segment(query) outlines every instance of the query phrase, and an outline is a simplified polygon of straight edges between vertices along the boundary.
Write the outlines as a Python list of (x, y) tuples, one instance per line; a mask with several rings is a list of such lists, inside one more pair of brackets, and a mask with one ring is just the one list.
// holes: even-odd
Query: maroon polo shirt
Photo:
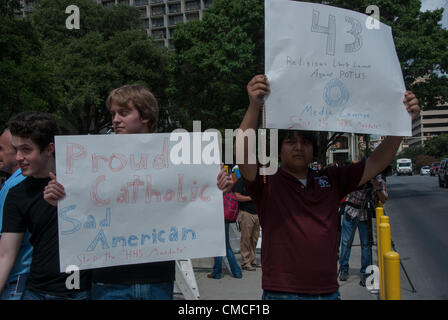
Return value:
[(248, 192), (254, 200), (262, 229), (262, 288), (266, 290), (308, 294), (319, 294), (332, 293), (338, 291), (337, 272), (337, 252), (338, 208), (341, 198), (356, 189), (362, 177), (365, 165), (365, 160), (352, 165), (340, 167), (330, 167), (318, 172), (308, 169), (307, 183), (306, 187), (296, 178), (279, 168), (276, 174), (267, 177), (265, 185), (262, 176), (258, 175), (254, 182), (244, 181)]

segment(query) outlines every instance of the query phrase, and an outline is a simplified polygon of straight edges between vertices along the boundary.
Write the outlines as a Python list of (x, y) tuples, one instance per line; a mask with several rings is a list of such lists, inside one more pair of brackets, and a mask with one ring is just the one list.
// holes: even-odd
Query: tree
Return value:
[(263, 5), (261, 1), (251, 0), (242, 1), (238, 0), (216, 0), (205, 14), (202, 21), (195, 21), (177, 26), (174, 36), (175, 51), (172, 69), (173, 80), (169, 93), (177, 115), (184, 127), (191, 129), (193, 120), (202, 120), (202, 128), (234, 128), (241, 121), (248, 104), (246, 85), (254, 74), (263, 72), (263, 43), (264, 36), (263, 23)]
[(35, 29), (28, 21), (20, 20), (15, 17), (14, 12), (18, 7), (14, 5), (15, 1), (1, 1), (0, 6), (0, 98), (2, 106), (0, 113), (0, 119), (1, 123), (5, 123), (13, 114), (28, 110), (37, 110), (49, 112), (55, 111), (60, 101), (60, 97), (56, 89), (52, 71), (52, 66), (42, 57), (42, 44)]
[(165, 50), (157, 48), (142, 28), (137, 8), (126, 6), (117, 6), (110, 8), (104, 8), (90, 0), (79, 0), (76, 4), (80, 10), (80, 29), (66, 29), (65, 20), (68, 16), (64, 9), (73, 2), (69, 0), (42, 0), (30, 18), (43, 40), (43, 51), (48, 62), (53, 66), (59, 92), (61, 93), (61, 104), (57, 114), (66, 130), (74, 134), (96, 133), (110, 123), (110, 116), (105, 107), (105, 101), (110, 91), (122, 85), (136, 83), (146, 86), (154, 93), (162, 107), (166, 104), (165, 91), (169, 78), (165, 76), (168, 72), (169, 61)]
[(431, 165), (432, 163), (437, 161), (437, 159), (435, 157), (426, 155), (425, 154), (421, 154), (417, 156), (416, 161), (416, 170), (418, 171), (424, 166)]
[(446, 157), (448, 157), (448, 134), (441, 134), (441, 135), (434, 137), (433, 137), (428, 141), (425, 144), (425, 153), (430, 156), (440, 159)]

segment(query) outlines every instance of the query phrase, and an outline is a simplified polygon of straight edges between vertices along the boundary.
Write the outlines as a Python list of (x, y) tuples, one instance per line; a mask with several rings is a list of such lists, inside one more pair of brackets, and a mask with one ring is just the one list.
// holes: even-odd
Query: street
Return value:
[(413, 293), (402, 269), (401, 274), (402, 300), (415, 299), (448, 299), (448, 229), (448, 189), (439, 187), (437, 177), (413, 175), (415, 176), (393, 176), (387, 178), (387, 183), (389, 198), (385, 205), (385, 212), (390, 218), (392, 240), (411, 281), (417, 292)]

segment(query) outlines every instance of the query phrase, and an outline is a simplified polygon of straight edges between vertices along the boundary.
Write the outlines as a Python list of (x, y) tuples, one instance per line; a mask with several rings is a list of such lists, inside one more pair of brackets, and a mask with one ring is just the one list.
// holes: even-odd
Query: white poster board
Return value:
[[(81, 270), (101, 267), (225, 255), (223, 197), (217, 186), (217, 176), (220, 170), (219, 151), (217, 136), (206, 144), (201, 141), (201, 133), (197, 133), (199, 139), (192, 140), (193, 134), (185, 133), (182, 140), (170, 140), (171, 134), (155, 134), (67, 136), (56, 136), (56, 162), (57, 180), (65, 187), (66, 197), (58, 202), (59, 249), (61, 273), (70, 265), (75, 265)], [(192, 150), (200, 152), (199, 160), (196, 153), (194, 163), (186, 155), (193, 155)], [(204, 155), (211, 152), (213, 156), (207, 158), (204, 165)], [(217, 159), (216, 163), (210, 164), (210, 158)], [(184, 162), (178, 163), (181, 155)]]
[(325, 5), (284, 0), (265, 0), (265, 71), (270, 82), (271, 92), (266, 101), (266, 127), (271, 128), (360, 133), (405, 136), (411, 136), (411, 117), (407, 112), (403, 103), (405, 87), (399, 61), (396, 54), (390, 27), (376, 20), (378, 28), (366, 28), (373, 18), (357, 12)]

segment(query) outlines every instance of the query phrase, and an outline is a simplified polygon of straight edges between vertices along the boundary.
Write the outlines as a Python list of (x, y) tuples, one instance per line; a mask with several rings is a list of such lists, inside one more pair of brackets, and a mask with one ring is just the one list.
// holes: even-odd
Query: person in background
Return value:
[(241, 230), (240, 247), (240, 251), (242, 259), (242, 269), (248, 271), (255, 271), (256, 267), (260, 267), (256, 259), (256, 248), (260, 232), (260, 224), (256, 209), (251, 197), (248, 194), (241, 178), (237, 180), (234, 189), (235, 195), (238, 200), (239, 206), (238, 222)]
[[(238, 264), (232, 248), (230, 243), (230, 239), (229, 232), (230, 223), (235, 222), (235, 218), (238, 214), (238, 201), (235, 195), (232, 191), (224, 193), (223, 201), (224, 205), (225, 227), (225, 236), (226, 256), (232, 275), (236, 278), (242, 278), (242, 272)], [(214, 257), (214, 262), (213, 269), (212, 273), (207, 275), (208, 278), (219, 279), (222, 277), (222, 267), (223, 257)], [(232, 221), (228, 220), (227, 218), (234, 220)]]
[[(356, 219), (359, 215), (358, 229), (361, 245), (361, 280), (360, 284), (364, 287), (367, 276), (366, 269), (372, 262), (371, 249), (368, 245), (368, 216), (366, 198), (367, 196), (375, 208), (380, 200), (384, 205), (388, 196), (386, 188), (386, 183), (383, 179), (381, 173), (374, 178), (370, 180), (370, 186), (363, 185), (362, 189), (352, 192), (345, 197), (345, 207), (342, 221), (341, 246), (341, 252), (339, 260), (341, 271), (339, 278), (340, 281), (347, 281), (349, 276), (349, 263), (351, 248), (346, 248), (354, 228)], [(365, 203), (363, 208), (361, 206)]]
[[(1, 234), (4, 203), (9, 190), (24, 180), (25, 178), (22, 173), (16, 158), (16, 151), (11, 143), (11, 133), (9, 129), (4, 128), (0, 130), (1, 134), (0, 139), (0, 170), (8, 175), (7, 180), (1, 185), (0, 194), (0, 238)], [(24, 236), (21, 244), (17, 258), (3, 290), (0, 300), (20, 300), (25, 287), (27, 277), (29, 273), (33, 248), (29, 241), (31, 234), (27, 231)]]

